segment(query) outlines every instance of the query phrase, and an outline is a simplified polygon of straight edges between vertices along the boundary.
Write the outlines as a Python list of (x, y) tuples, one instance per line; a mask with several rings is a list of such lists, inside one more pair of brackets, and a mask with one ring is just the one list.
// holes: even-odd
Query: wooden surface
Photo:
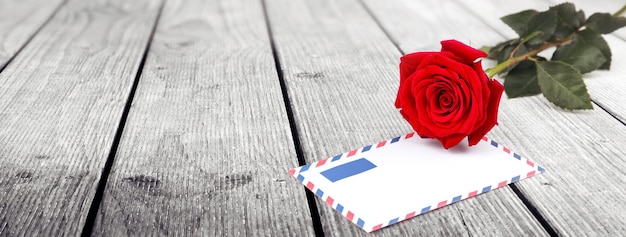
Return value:
[[(543, 10), (556, 2), (545, 0), (510, 2), (491, 0), (469, 1), (283, 0), (166, 0), (160, 1), (84, 0), (28, 1), (0, 0), (0, 236), (71, 236), (82, 235), (104, 236), (137, 235), (160, 236), (569, 236), (619, 236), (626, 233), (626, 125), (626, 41), (626, 28), (605, 37), (613, 50), (612, 69), (584, 75), (596, 110), (573, 112), (558, 109), (541, 96), (501, 100), (498, 126), (487, 135), (546, 167), (548, 172), (367, 234), (316, 197), (305, 194), (304, 188), (289, 176), (287, 169), (412, 131), (393, 106), (398, 83), (398, 59), (403, 53), (440, 50), (439, 41), (453, 38), (477, 47), (491, 45), (516, 35), (498, 17), (529, 8)], [(573, 1), (589, 15), (596, 11), (614, 12), (624, 3), (609, 0)]]
[(3, 235), (75, 235), (83, 229), (102, 169), (106, 161), (120, 117), (137, 69), (158, 9), (158, 2), (150, 1), (116, 2), (74, 0), (67, 2), (0, 75), (0, 159), (0, 230)]
[(32, 0), (0, 0), (0, 72), (6, 64), (32, 37), (49, 19), (58, 9), (64, 2), (63, 0), (52, 0), (48, 1)]
[(298, 165), (279, 83), (260, 2), (248, 0), (220, 1), (187, 0), (166, 2), (139, 84), (108, 182), (93, 234), (116, 236), (130, 235), (205, 236), (306, 236), (314, 234), (311, 218), (303, 187), (284, 176), (286, 170)]

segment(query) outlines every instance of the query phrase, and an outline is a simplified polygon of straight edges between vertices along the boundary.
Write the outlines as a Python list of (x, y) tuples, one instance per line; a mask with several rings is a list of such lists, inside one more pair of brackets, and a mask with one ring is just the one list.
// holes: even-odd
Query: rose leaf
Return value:
[(585, 15), (583, 11), (576, 11), (574, 4), (566, 2), (555, 6), (550, 7), (550, 11), (555, 11), (557, 14), (557, 25), (554, 32), (554, 39), (557, 40), (563, 39), (565, 38), (580, 28), (585, 21)]
[(612, 32), (622, 27), (626, 26), (626, 18), (622, 17), (614, 16), (608, 13), (595, 13), (587, 19), (585, 26), (589, 29), (597, 32), (603, 34), (607, 34)]
[(527, 30), (525, 35), (529, 35), (537, 31), (543, 32), (527, 41), (527, 43), (531, 48), (535, 48), (532, 46), (538, 46), (547, 40), (551, 38), (555, 30), (557, 23), (557, 12), (549, 10), (548, 11), (540, 12), (531, 17), (527, 25)]
[(529, 21), (531, 17), (538, 13), (537, 11), (530, 9), (531, 10), (527, 10), (512, 14), (499, 18), (512, 29), (521, 37), (524, 37), (527, 31), (527, 24)]
[[(519, 39), (512, 39), (500, 43), (490, 48), (488, 54), (487, 58), (492, 59), (497, 59), (501, 54), (505, 47), (513, 45), (517, 45), (519, 43)], [(508, 53), (510, 54), (510, 49)], [(506, 55), (507, 57), (510, 55)]]
[(508, 73), (504, 82), (504, 87), (508, 98), (513, 98), (536, 95), (542, 93), (538, 83), (536, 66), (532, 63), (530, 67), (523, 67), (522, 64), (519, 65), (514, 68)]
[(610, 69), (612, 54), (609, 45), (599, 33), (589, 30), (584, 30), (576, 34), (583, 41), (587, 44), (595, 47), (599, 49), (605, 57), (607, 61), (598, 68), (607, 70)]
[(576, 68), (566, 63), (558, 61), (539, 61), (536, 63), (538, 83), (544, 96), (552, 103), (564, 109), (593, 109), (590, 98), (581, 75)]
[(590, 40), (594, 40), (593, 33), (598, 34), (594, 32), (588, 33), (576, 34), (571, 43), (557, 48), (553, 55), (552, 60), (561, 61), (572, 65), (582, 73), (588, 73), (601, 67), (608, 60), (602, 50), (592, 44), (590, 44), (586, 38)]

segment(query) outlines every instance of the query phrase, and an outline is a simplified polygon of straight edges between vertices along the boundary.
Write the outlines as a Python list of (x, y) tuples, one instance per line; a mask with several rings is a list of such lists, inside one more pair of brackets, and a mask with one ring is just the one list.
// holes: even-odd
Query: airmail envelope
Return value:
[(535, 175), (544, 171), (542, 167), (490, 139), (485, 136), (476, 146), (468, 147), (466, 142), (447, 150), (443, 148), (437, 140), (421, 138), (413, 132), (403, 136), (384, 141), (289, 170), (289, 173), (325, 202), (352, 222), (368, 232), (376, 230), (430, 211)]

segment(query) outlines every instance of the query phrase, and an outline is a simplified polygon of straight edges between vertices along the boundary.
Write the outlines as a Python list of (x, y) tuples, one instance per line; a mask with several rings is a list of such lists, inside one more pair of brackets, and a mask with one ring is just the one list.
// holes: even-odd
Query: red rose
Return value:
[(405, 55), (401, 58), (400, 69), (400, 84), (395, 104), (403, 116), (420, 136), (438, 139), (446, 149), (455, 146), (467, 137), (470, 146), (478, 143), (484, 135), (496, 125), (499, 102), (504, 88), (498, 81), (489, 79), (483, 70), (481, 63), (478, 58), (487, 57), (485, 53), (454, 40), (441, 41), (442, 48), (440, 52), (419, 52)]

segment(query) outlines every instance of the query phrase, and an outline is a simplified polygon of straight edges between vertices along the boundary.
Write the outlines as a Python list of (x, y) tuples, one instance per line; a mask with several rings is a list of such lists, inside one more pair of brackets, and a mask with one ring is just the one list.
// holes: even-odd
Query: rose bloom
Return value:
[(401, 58), (400, 69), (400, 84), (395, 104), (401, 114), (421, 137), (437, 138), (446, 149), (458, 145), (466, 136), (470, 146), (478, 143), (497, 123), (498, 107), (503, 90), (503, 86), (497, 80), (490, 80), (483, 70), (479, 58), (487, 57), (487, 54), (455, 40), (447, 40), (441, 42), (442, 47), (441, 52), (420, 52), (408, 54)]

